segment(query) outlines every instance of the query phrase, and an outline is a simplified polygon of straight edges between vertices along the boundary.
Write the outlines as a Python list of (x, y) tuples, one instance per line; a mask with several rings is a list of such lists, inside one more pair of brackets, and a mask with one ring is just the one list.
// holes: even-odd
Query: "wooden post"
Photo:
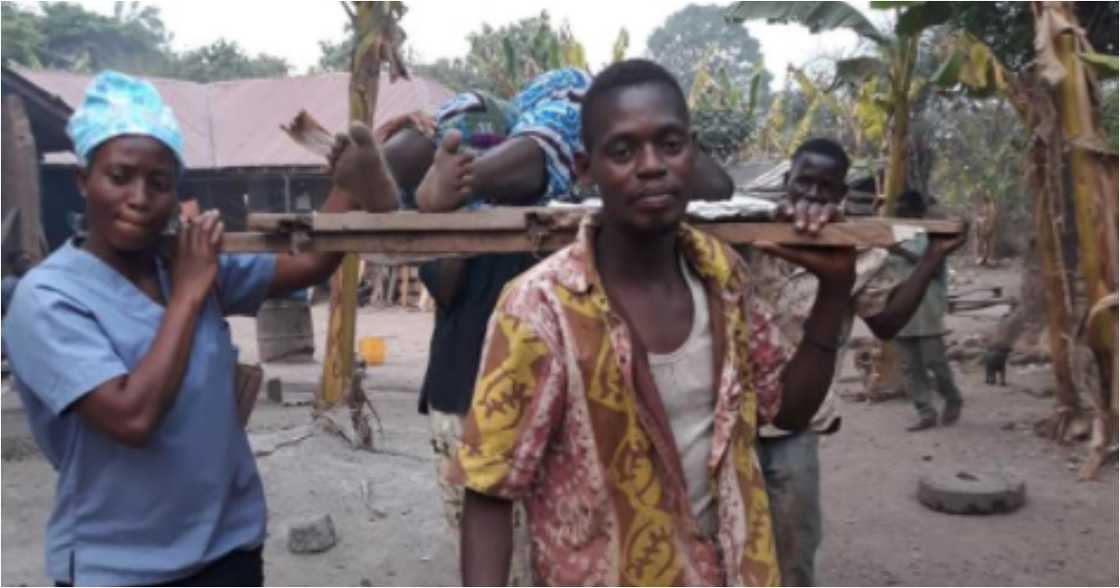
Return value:
[[(340, 267), (331, 280), (330, 311), (322, 379), (315, 407), (320, 412), (337, 404), (345, 398), (351, 409), (351, 420), (356, 435), (350, 441), (361, 447), (372, 449), (372, 434), (362, 412), (367, 402), (359, 387), (354, 386), (355, 327), (357, 304), (357, 285), (361, 265), (357, 254), (349, 253), (344, 257)], [(395, 44), (396, 23), (403, 14), (403, 3), (343, 2), (343, 6), (352, 21), (355, 40), (351, 63), (351, 73), (348, 99), (350, 119), (372, 127), (377, 100), (383, 55), (389, 56), (391, 74), (394, 79), (403, 70)]]
[[(44, 241), (41, 216), (39, 158), (30, 122), (23, 101), (18, 95), (13, 94), (3, 98), (2, 109), (2, 147), (3, 151), (2, 168), (2, 215), (4, 220), (15, 219), (10, 230), (15, 231), (4, 243), (16, 243), (16, 248), (3, 250), (3, 273), (13, 272), (13, 264), (20, 256), (24, 271), (45, 257)], [(19, 217), (10, 217), (17, 209)]]

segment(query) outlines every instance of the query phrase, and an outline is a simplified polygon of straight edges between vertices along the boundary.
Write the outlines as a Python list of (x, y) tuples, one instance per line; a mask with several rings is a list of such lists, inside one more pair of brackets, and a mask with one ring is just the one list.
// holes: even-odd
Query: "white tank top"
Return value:
[(681, 258), (682, 272), (688, 284), (694, 308), (693, 321), (688, 338), (681, 347), (667, 354), (649, 353), (649, 363), (655, 383), (666, 412), (681, 459), (692, 512), (696, 516), (702, 530), (713, 536), (718, 526), (715, 500), (711, 491), (707, 463), (711, 450), (714, 425), (715, 391), (712, 338), (707, 299), (702, 282)]

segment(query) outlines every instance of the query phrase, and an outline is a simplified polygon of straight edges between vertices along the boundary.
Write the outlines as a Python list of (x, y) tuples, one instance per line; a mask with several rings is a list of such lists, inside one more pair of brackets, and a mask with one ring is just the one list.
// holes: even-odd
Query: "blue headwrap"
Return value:
[(182, 135), (173, 112), (162, 100), (156, 89), (148, 82), (113, 71), (103, 71), (95, 77), (88, 88), (79, 109), (72, 114), (67, 126), (67, 132), (73, 143), (82, 167), (89, 166), (89, 157), (94, 149), (109, 139), (122, 135), (145, 135), (156, 139), (173, 151), (181, 170), (184, 164)]

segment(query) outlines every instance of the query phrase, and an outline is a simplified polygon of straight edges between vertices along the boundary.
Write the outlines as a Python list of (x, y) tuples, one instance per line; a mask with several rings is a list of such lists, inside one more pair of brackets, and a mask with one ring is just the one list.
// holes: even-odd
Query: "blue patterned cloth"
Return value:
[(67, 125), (67, 132), (73, 142), (78, 159), (83, 167), (89, 165), (89, 157), (94, 149), (109, 139), (122, 135), (141, 135), (153, 137), (168, 147), (175, 155), (181, 170), (184, 164), (183, 139), (173, 111), (164, 103), (156, 89), (148, 82), (113, 71), (103, 71), (94, 78), (87, 90), (79, 109), (73, 113)]
[[(549, 185), (536, 204), (544, 204), (553, 199), (570, 200), (575, 175), (575, 155), (584, 152), (580, 134), (580, 111), (582, 99), (592, 80), (587, 73), (572, 67), (547, 72), (535, 78), (510, 102), (480, 91), (462, 93), (449, 100), (436, 113), (437, 141), (449, 130), (457, 130), (462, 134), (464, 147), (475, 154), (484, 152), (509, 138), (524, 136), (536, 141), (544, 153)], [(481, 196), (466, 205), (467, 209), (479, 208), (487, 198)]]
[(565, 68), (544, 73), (536, 78), (515, 98), (514, 103), (520, 114), (510, 133), (511, 137), (525, 136), (534, 139), (544, 151), (549, 181), (543, 200), (553, 199), (570, 200), (575, 176), (575, 156), (584, 152), (581, 136), (580, 114), (583, 97), (592, 81), (588, 73), (572, 68)]
[(436, 125), (436, 137), (437, 144), (449, 130), (458, 130), (463, 138), (462, 147), (468, 152), (478, 155), (508, 139), (510, 129), (516, 124), (519, 113), (510, 102), (481, 91), (475, 91), (458, 94), (442, 105), (435, 115)]

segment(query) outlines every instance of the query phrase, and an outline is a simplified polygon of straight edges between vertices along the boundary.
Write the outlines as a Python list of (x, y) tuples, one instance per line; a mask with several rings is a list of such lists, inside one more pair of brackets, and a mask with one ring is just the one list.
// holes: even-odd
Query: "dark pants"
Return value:
[(818, 453), (819, 435), (811, 430), (780, 437), (769, 438), (760, 437), (757, 444), (759, 461), (766, 482), (778, 560), (784, 586), (815, 586), (815, 558), (822, 536), (820, 493), (820, 471)]
[[(903, 357), (903, 369), (906, 379), (907, 391), (921, 419), (936, 419), (937, 413), (932, 402), (931, 388), (935, 388), (947, 406), (953, 405), (960, 406), (962, 402), (961, 394), (955, 382), (952, 371), (947, 359), (942, 336), (930, 336), (926, 337), (898, 337), (894, 340)], [(933, 373), (932, 382), (928, 374)]]
[[(263, 568), (262, 547), (249, 550), (237, 550), (213, 562), (205, 568), (193, 575), (182, 579), (153, 586), (263, 586)], [(72, 584), (57, 582), (55, 586), (72, 586)]]

